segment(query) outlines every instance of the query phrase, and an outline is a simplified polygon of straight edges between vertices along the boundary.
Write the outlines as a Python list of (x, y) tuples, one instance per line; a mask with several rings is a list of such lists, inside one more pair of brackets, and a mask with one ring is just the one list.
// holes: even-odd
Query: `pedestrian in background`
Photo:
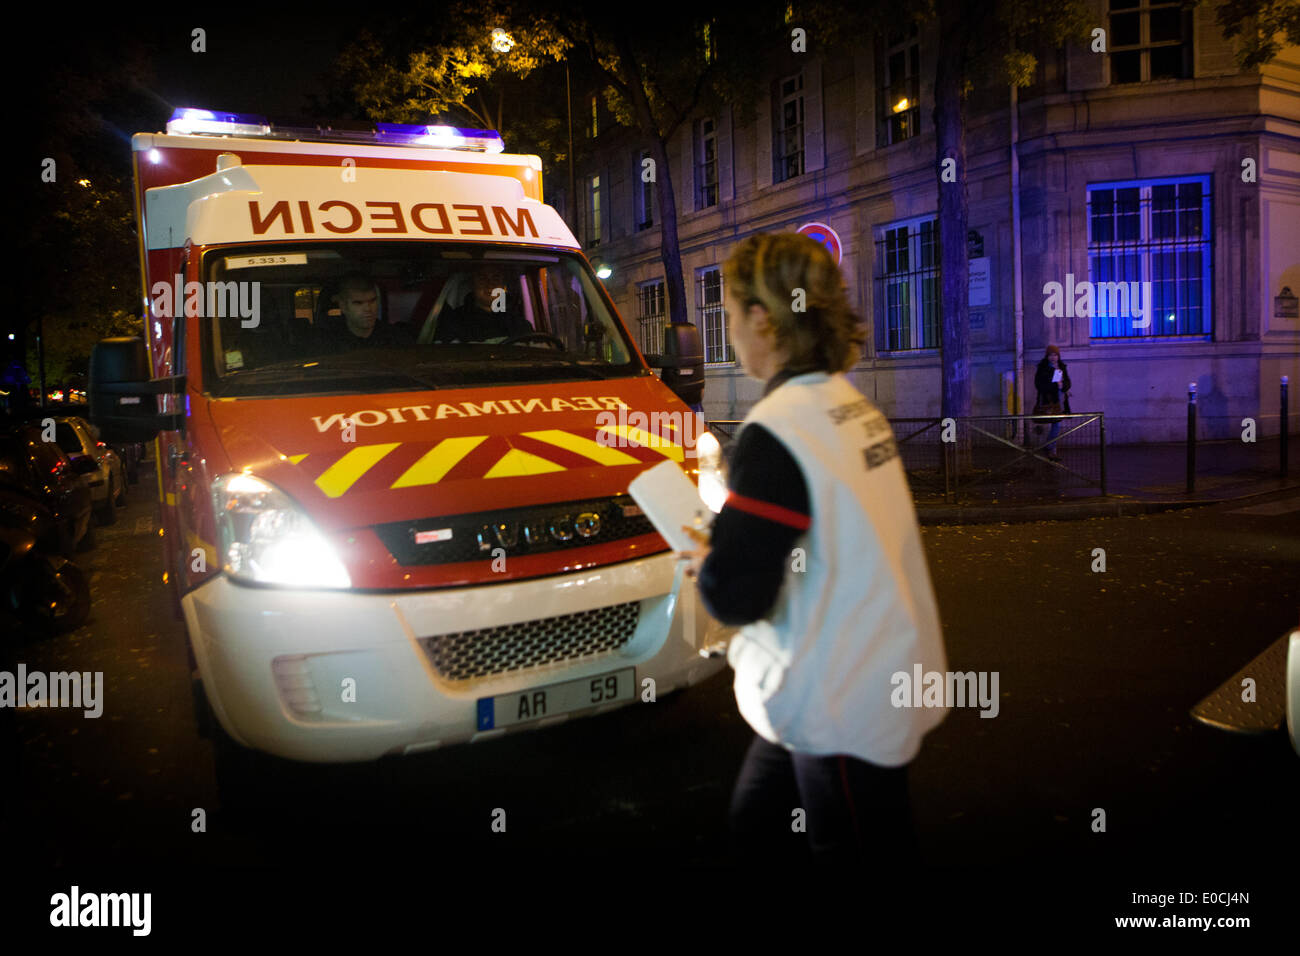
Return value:
[[(1071, 385), (1065, 362), (1061, 358), (1058, 346), (1048, 344), (1043, 358), (1038, 364), (1035, 377), (1035, 384), (1038, 396), (1034, 409), (1035, 414), (1052, 415), (1071, 414), (1068, 395)], [(1062, 460), (1057, 453), (1056, 439), (1061, 429), (1061, 420), (1051, 420), (1046, 450), (1050, 460), (1055, 461)]]
[(730, 341), (746, 373), (765, 383), (764, 393), (740, 427), (730, 462), (728, 496), (710, 531), (692, 533), (700, 548), (687, 553), (705, 606), (725, 625), (745, 625), (727, 649), (739, 711), (755, 733), (735, 785), (728, 817), (734, 847), (740, 854), (769, 856), (783, 848), (812, 853), (819, 861), (871, 858), (906, 860), (915, 847), (906, 770), (925, 734), (942, 720), (945, 708), (914, 708), (910, 697), (896, 707), (896, 675), (946, 670), (940, 623), (914, 507), (889, 422), (842, 374), (856, 363), (865, 333), (848, 305), (842, 275), (824, 247), (804, 235), (761, 234), (741, 242), (723, 268)]

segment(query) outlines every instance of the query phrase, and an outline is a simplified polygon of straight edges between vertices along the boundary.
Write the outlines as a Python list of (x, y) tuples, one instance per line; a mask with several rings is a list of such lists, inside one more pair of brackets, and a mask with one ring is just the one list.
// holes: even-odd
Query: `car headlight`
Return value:
[(727, 484), (724, 461), (720, 444), (712, 433), (705, 431), (699, 435), (695, 447), (699, 465), (698, 489), (701, 499), (715, 514), (720, 512), (727, 495)]
[(285, 494), (267, 482), (249, 473), (220, 475), (213, 483), (212, 494), (224, 570), (234, 578), (251, 582), (302, 587), (351, 588), (350, 576), (330, 543), (303, 511)]

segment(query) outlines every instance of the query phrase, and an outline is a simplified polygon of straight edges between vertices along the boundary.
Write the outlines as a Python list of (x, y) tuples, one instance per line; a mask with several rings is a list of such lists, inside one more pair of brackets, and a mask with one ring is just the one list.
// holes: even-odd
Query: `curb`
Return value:
[(916, 505), (918, 521), (921, 525), (1022, 523), (1053, 520), (1080, 520), (1099, 517), (1131, 516), (1243, 501), (1281, 492), (1296, 490), (1300, 485), (1293, 485), (1240, 495), (1201, 499), (1147, 500), (1119, 496), (1031, 505)]

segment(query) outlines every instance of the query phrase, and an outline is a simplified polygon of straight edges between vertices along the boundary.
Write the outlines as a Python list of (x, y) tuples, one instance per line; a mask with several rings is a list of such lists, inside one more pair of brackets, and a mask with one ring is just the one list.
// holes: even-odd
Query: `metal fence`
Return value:
[(973, 416), (961, 418), (900, 418), (891, 420), (908, 478), (917, 497), (942, 495), (945, 500), (981, 495), (999, 498), (1040, 498), (1091, 492), (1107, 495), (1106, 483), (1104, 415), (1100, 412), (1068, 415)]
[[(980, 496), (994, 500), (1037, 499), (1083, 494), (1107, 494), (1104, 415), (1100, 412), (1068, 415), (973, 416), (961, 418), (891, 418), (899, 451), (915, 498), (942, 498), (946, 501)], [(728, 454), (740, 421), (714, 420), (707, 423)]]

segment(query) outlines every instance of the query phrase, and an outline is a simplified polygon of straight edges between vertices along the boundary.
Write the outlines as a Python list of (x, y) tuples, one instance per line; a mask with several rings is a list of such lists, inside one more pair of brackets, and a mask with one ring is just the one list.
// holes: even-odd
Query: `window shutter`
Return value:
[(854, 58), (855, 94), (855, 155), (861, 155), (876, 149), (875, 104), (876, 94), (874, 76), (874, 52), (868, 49)]
[(760, 101), (757, 112), (755, 161), (756, 165), (756, 184), (759, 189), (771, 187), (773, 178), (773, 159), (772, 92), (769, 88), (769, 93), (765, 100)]
[(719, 203), (734, 200), (733, 155), (732, 149), (733, 135), (733, 122), (731, 107), (723, 107), (718, 120), (717, 139)]
[(695, 195), (695, 120), (688, 120), (681, 125), (680, 130), (682, 137), (681, 150), (683, 170), (680, 178), (682, 198), (678, 201), (678, 212), (694, 212), (698, 207)]
[(825, 167), (825, 134), (822, 111), (822, 66), (820, 60), (812, 60), (804, 71), (804, 171), (818, 171)]

